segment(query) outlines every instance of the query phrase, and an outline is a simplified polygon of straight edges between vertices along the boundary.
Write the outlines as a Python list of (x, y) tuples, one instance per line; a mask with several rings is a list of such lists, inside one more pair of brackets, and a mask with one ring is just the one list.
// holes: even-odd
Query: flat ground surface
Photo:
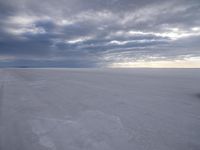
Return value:
[(0, 69), (0, 150), (200, 150), (200, 70), (196, 69), (118, 69), (113, 70), (105, 69), (100, 70), (88, 69)]

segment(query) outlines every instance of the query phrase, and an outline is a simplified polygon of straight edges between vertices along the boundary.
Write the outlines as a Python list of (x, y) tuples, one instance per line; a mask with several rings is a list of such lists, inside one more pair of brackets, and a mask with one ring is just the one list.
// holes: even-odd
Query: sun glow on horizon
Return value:
[(117, 62), (113, 63), (107, 67), (114, 68), (200, 68), (200, 57), (192, 57), (190, 58), (189, 58), (181, 60), (154, 60), (150, 61), (140, 60), (133, 62)]

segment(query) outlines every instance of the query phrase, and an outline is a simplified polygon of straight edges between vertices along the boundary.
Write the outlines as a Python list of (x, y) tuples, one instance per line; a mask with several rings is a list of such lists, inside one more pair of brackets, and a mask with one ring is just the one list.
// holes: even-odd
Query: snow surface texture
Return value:
[(102, 69), (3, 69), (0, 72), (0, 150), (200, 150), (200, 70), (196, 69)]

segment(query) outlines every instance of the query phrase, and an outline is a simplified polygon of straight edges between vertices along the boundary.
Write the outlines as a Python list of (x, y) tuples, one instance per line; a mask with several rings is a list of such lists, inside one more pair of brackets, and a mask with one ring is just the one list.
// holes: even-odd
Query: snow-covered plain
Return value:
[(0, 150), (200, 150), (200, 70), (196, 69), (0, 69)]

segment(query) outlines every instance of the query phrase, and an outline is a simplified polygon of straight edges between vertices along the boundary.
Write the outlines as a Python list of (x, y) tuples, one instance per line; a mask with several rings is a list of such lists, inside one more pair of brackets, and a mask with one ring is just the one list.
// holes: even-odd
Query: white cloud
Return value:
[(11, 56), (8, 55), (4, 56), (0, 56), (0, 61), (7, 62), (15, 60), (17, 58), (15, 56)]
[(46, 33), (45, 29), (41, 27), (30, 26), (30, 27), (15, 28), (7, 28), (6, 31), (12, 34), (17, 35), (21, 35), (26, 33), (35, 34), (42, 34)]
[(90, 40), (94, 37), (92, 36), (84, 36), (76, 38), (70, 40), (66, 40), (66, 43), (70, 44), (74, 44), (84, 42), (85, 41)]
[(189, 30), (184, 29), (174, 28), (165, 28), (167, 29), (163, 29), (163, 31), (157, 32), (152, 32), (136, 30), (124, 31), (123, 30), (115, 32), (109, 33), (111, 34), (107, 36), (108, 40), (109, 38), (120, 37), (131, 37), (145, 35), (143, 36), (148, 36), (152, 35), (157, 37), (168, 38), (172, 40), (176, 40), (182, 38), (193, 36), (197, 36), (200, 35), (200, 30), (197, 29), (199, 28), (193, 28), (193, 30), (192, 31), (188, 29)]
[(197, 32), (195, 31), (200, 32), (200, 27), (195, 27), (191, 28), (191, 30)]
[(49, 19), (49, 17), (40, 17), (24, 15), (21, 16), (19, 15), (16, 16), (12, 16), (8, 18), (9, 19), (5, 21), (6, 26), (5, 24), (4, 29), (4, 30), (9, 33), (15, 35), (21, 35), (26, 33), (35, 34), (42, 34), (46, 33), (45, 29), (41, 27), (36, 27), (35, 22), (37, 21), (44, 20), (42, 21)]
[(140, 8), (133, 11), (129, 11), (125, 12), (124, 16), (121, 21), (122, 24), (125, 25), (132, 23), (134, 24), (143, 23), (153, 22), (160, 18), (162, 18), (166, 15), (171, 16), (169, 15), (174, 15), (174, 14), (183, 12), (192, 7), (195, 4), (187, 5), (178, 5), (177, 6), (176, 1), (165, 1), (167, 2), (163, 2), (162, 5), (158, 3), (156, 4), (148, 5)]

